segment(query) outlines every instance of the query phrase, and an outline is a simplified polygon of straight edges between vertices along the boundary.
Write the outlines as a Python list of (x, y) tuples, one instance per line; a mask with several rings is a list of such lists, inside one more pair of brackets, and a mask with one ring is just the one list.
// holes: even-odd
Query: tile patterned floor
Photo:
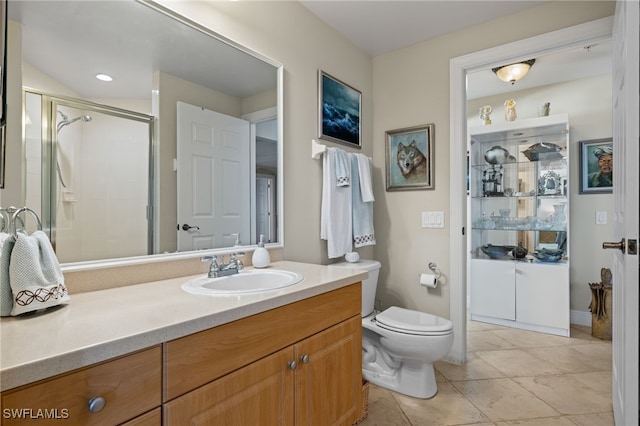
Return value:
[(435, 364), (438, 389), (436, 396), (427, 400), (412, 398), (371, 385), (369, 393), (369, 414), (360, 426), (447, 426), (451, 425), (504, 426), (510, 425), (533, 426), (614, 426), (611, 397), (611, 343), (593, 338), (589, 327), (572, 326), (570, 338), (561, 337), (469, 321), (468, 330), (468, 364), (458, 365), (442, 361)]

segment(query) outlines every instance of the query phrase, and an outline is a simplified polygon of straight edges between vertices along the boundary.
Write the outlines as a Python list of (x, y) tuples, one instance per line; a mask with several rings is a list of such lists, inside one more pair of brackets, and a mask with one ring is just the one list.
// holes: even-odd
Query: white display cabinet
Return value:
[(568, 115), (562, 114), (470, 128), (469, 153), (469, 203), (468, 246), (470, 250), (470, 271), (469, 278), (471, 319), (565, 336), (569, 336), (569, 192), (569, 132)]

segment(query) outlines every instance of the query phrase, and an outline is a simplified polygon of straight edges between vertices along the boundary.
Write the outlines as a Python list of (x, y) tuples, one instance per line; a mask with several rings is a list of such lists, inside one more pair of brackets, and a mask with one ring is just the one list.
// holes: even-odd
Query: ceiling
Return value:
[[(219, 42), (213, 51), (212, 37), (182, 25), (169, 25), (174, 21), (158, 13), (151, 13), (152, 21), (147, 18), (149, 8), (134, 2), (104, 1), (17, 1), (9, 4), (9, 18), (23, 23), (23, 44), (30, 47), (25, 49), (25, 60), (87, 98), (125, 97), (146, 98), (151, 92), (151, 74), (156, 69), (240, 97), (272, 88), (275, 80), (275, 68), (246, 54), (236, 55), (237, 50)], [(336, 1), (300, 0), (303, 5), (370, 55), (375, 56), (474, 25), (540, 5), (547, 1), (504, 0), (498, 1), (378, 0)], [(581, 47), (559, 54), (539, 57), (528, 75), (513, 86), (498, 80), (490, 70), (481, 70), (468, 74), (468, 98), (472, 99), (607, 73), (611, 70), (611, 43), (602, 42), (587, 49)], [(118, 77), (109, 85), (95, 81), (94, 75), (99, 72), (111, 73)], [(220, 69), (219, 63), (240, 61), (230, 72)]]
[[(371, 56), (377, 56), (455, 31), (542, 5), (548, 1), (507, 0), (494, 1), (476, 0), (469, 1), (435, 0), (417, 0), (411, 1), (377, 0), (336, 1), (330, 0), (299, 0), (309, 10)], [(601, 42), (590, 46), (581, 46), (561, 53), (535, 58), (536, 62), (527, 76), (513, 85), (498, 80), (490, 69), (476, 71), (468, 74), (468, 100), (605, 74), (611, 72), (611, 42)]]

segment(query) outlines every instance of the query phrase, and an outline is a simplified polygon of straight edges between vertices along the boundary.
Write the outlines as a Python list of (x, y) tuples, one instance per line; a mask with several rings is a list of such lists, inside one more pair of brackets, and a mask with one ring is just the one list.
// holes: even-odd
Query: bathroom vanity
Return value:
[(70, 305), (30, 318), (2, 318), (2, 425), (25, 424), (25, 420), (16, 417), (38, 417), (38, 424), (55, 424), (71, 421), (82, 425), (288, 424), (351, 424), (359, 417), (361, 408), (361, 281), (367, 273), (291, 262), (277, 262), (274, 267), (297, 272), (305, 277), (303, 283), (280, 290), (240, 296), (205, 296), (188, 294), (179, 287), (188, 277), (73, 295)]
[(567, 114), (554, 115), (483, 126), (470, 129), (469, 161), (469, 227), (468, 246), (471, 250), (469, 282), (471, 319), (508, 326), (568, 336), (570, 327), (569, 274), (569, 124)]

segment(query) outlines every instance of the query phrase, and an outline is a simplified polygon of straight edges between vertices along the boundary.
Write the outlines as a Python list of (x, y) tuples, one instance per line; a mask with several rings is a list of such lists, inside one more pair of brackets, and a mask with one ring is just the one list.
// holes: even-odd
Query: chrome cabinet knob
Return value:
[(309, 355), (305, 354), (305, 355), (300, 356), (300, 361), (305, 364), (309, 362), (310, 358), (309, 359)]
[(289, 361), (288, 364), (287, 363), (289, 369), (294, 370), (297, 368), (297, 362), (295, 361)]
[(106, 400), (102, 397), (92, 397), (88, 402), (88, 407), (90, 412), (95, 413), (100, 412), (106, 405)]

